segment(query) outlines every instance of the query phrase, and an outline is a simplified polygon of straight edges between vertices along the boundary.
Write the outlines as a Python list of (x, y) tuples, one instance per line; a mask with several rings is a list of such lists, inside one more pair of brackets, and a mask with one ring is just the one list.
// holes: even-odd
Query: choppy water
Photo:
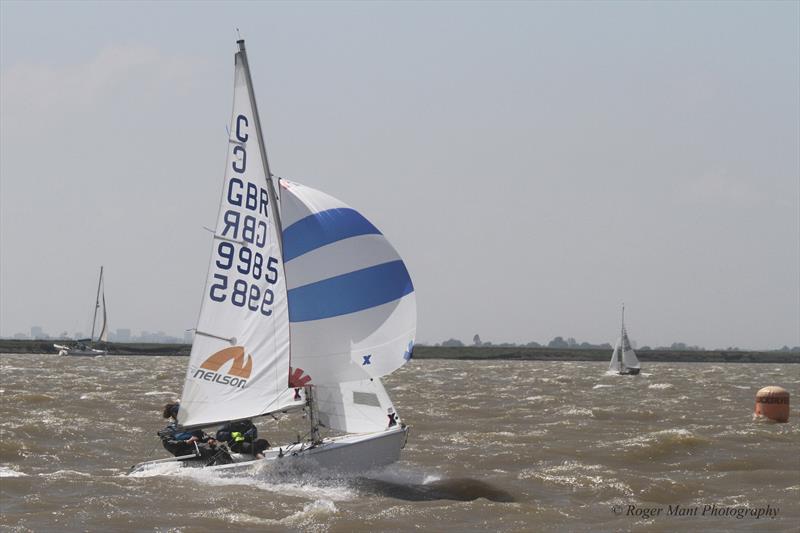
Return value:
[[(236, 530), (361, 531), (422, 529), (432, 531), (601, 531), (624, 530), (798, 531), (800, 511), (800, 365), (649, 364), (638, 377), (604, 376), (605, 363), (416, 360), (385, 380), (402, 418), (413, 428), (401, 462), (363, 477), (325, 480), (281, 474), (233, 480), (193, 469), (160, 472), (143, 478), (124, 475), (135, 462), (165, 456), (154, 433), (161, 427), (160, 406), (179, 396), (186, 357), (60, 357), (45, 355), (3, 355), (0, 456), (0, 528), (17, 531), (77, 530), (207, 531)], [(789, 424), (754, 422), (751, 417), (756, 390), (771, 383), (789, 389), (794, 407)], [(290, 419), (258, 424), (272, 442), (287, 442), (303, 421)], [(669, 506), (697, 510), (697, 516), (669, 516)], [(778, 514), (771, 518), (750, 515), (768, 507)]]

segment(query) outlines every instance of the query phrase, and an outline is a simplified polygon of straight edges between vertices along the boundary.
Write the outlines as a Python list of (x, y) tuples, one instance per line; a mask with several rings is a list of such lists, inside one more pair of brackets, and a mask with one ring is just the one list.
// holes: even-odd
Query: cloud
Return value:
[(157, 49), (138, 46), (118, 46), (105, 49), (88, 62), (64, 66), (56, 66), (36, 64), (21, 64), (5, 69), (0, 75), (0, 109), (4, 117), (5, 126), (13, 127), (19, 125), (19, 119), (52, 121), (71, 112), (93, 109), (108, 102), (121, 93), (144, 95), (150, 94), (167, 84), (185, 83), (191, 79), (198, 70), (199, 61), (179, 56), (166, 56)]
[(726, 170), (720, 171), (709, 171), (679, 186), (678, 191), (678, 196), (681, 201), (692, 204), (720, 206), (734, 208), (750, 208), (762, 205), (768, 201), (767, 197), (756, 184), (743, 178), (730, 175)]

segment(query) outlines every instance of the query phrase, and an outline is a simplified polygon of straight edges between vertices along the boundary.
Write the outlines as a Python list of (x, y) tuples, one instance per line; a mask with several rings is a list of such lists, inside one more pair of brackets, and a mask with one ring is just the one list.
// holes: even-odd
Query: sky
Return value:
[(196, 323), (212, 246), (207, 227), (216, 221), (231, 109), (236, 27), (245, 39), (272, 172), (325, 191), (355, 207), (383, 231), (405, 260), (415, 286), (418, 304), (418, 341), (432, 343), (452, 338), (498, 342), (546, 342), (558, 335), (590, 342), (612, 342), (618, 334), (621, 303), (626, 304), (626, 326), (638, 345), (660, 346), (678, 342), (710, 348), (771, 348), (800, 345), (800, 3), (796, 2), (369, 2), (211, 2), (4, 2), (0, 3), (0, 335), (9, 336), (38, 324), (50, 333), (88, 331), (99, 265), (105, 265), (110, 327), (165, 332), (179, 337)]

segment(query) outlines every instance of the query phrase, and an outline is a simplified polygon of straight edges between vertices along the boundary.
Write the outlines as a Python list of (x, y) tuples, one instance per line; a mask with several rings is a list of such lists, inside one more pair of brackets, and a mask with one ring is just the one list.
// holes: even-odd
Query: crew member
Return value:
[(264, 459), (263, 451), (269, 447), (269, 442), (264, 439), (258, 439), (258, 430), (250, 419), (229, 422), (222, 426), (216, 433), (216, 439), (227, 443), (230, 450), (237, 453), (248, 454), (252, 455), (257, 459)]
[(166, 419), (171, 419), (168, 425), (157, 433), (160, 438), (165, 449), (176, 456), (195, 454), (199, 451), (201, 457), (206, 458), (211, 458), (215, 456), (218, 451), (216, 447), (218, 443), (216, 439), (207, 435), (202, 430), (184, 431), (178, 427), (177, 416), (179, 409), (179, 403), (169, 403), (164, 406), (162, 416)]

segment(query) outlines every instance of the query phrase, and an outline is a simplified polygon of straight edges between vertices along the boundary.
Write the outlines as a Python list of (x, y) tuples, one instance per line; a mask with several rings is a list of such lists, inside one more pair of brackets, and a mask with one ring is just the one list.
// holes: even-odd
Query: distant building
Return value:
[(30, 330), (31, 334), (30, 335), (32, 339), (37, 340), (48, 339), (48, 334), (44, 333), (42, 327), (38, 326), (32, 326)]
[(116, 331), (116, 341), (126, 343), (131, 341), (131, 330), (127, 328), (118, 328)]
[(15, 334), (14, 334), (13, 338), (19, 340), (24, 340), (28, 338), (28, 337), (26, 334), (22, 333), (17, 333)]
[(194, 334), (194, 330), (188, 330), (184, 332), (184, 343), (188, 344), (192, 344), (193, 342)]

